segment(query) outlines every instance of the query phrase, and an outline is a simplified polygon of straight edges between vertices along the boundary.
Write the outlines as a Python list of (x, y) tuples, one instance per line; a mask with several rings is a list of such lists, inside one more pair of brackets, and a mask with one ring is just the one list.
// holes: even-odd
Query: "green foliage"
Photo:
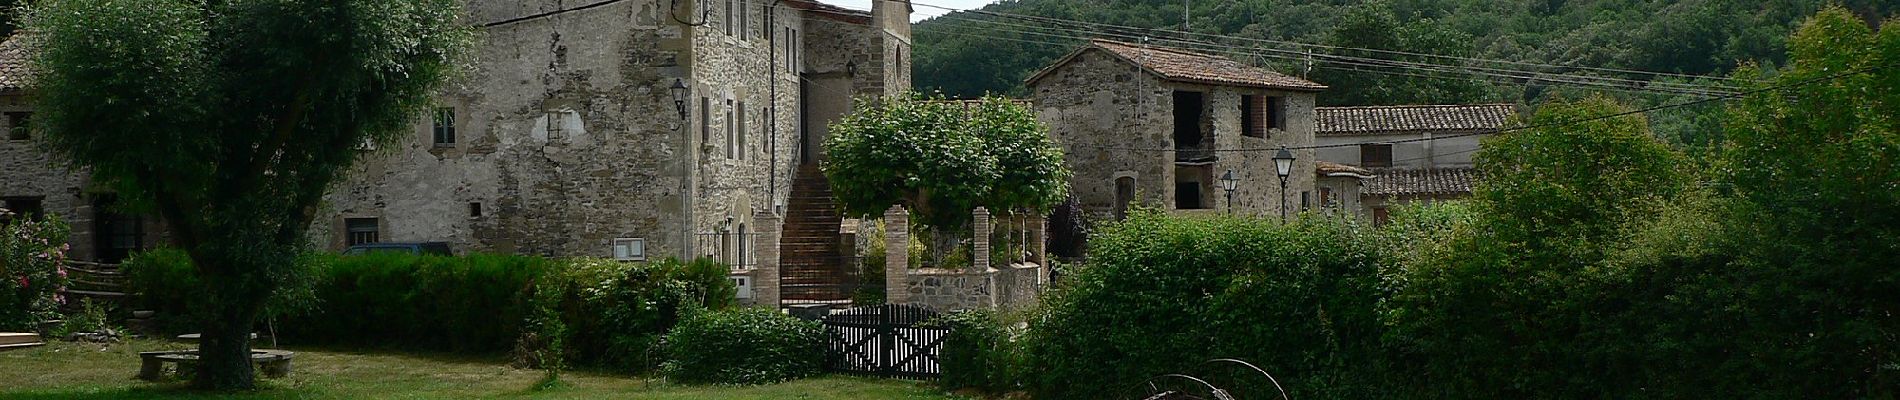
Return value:
[(1553, 244), (1593, 239), (1612, 232), (1618, 223), (1652, 210), (1655, 205), (1681, 191), (1686, 178), (1681, 171), (1683, 157), (1653, 136), (1642, 116), (1630, 116), (1604, 119), (1598, 117), (1629, 112), (1628, 108), (1601, 96), (1573, 102), (1555, 102), (1544, 105), (1522, 123), (1534, 128), (1486, 138), (1475, 159), (1484, 181), (1474, 189), (1473, 197), (1501, 231), (1495, 233), (1507, 241), (1539, 240)]
[(44, 219), (20, 218), (0, 207), (0, 331), (33, 331), (39, 322), (56, 318), (56, 308), (65, 301), (57, 292), (68, 282), (65, 266), (69, 227), (55, 215)]
[[(1344, 14), (1336, 17), (1335, 26), (1324, 35), (1326, 45), (1343, 48), (1332, 52), (1340, 56), (1396, 60), (1404, 62), (1439, 63), (1445, 59), (1417, 56), (1402, 56), (1366, 50), (1345, 50), (1349, 48), (1413, 52), (1423, 49), (1432, 54), (1456, 57), (1473, 56), (1474, 37), (1431, 18), (1400, 18), (1386, 1), (1369, 1), (1344, 10)], [(1317, 98), (1322, 105), (1370, 105), (1431, 104), (1449, 101), (1470, 102), (1493, 100), (1492, 89), (1484, 80), (1454, 75), (1437, 75), (1430, 73), (1418, 73), (1411, 76), (1372, 72), (1359, 68), (1322, 68), (1313, 72), (1311, 79), (1333, 87)]]
[[(1841, 4), (1870, 22), (1893, 14), (1900, 5), (1888, 0), (1810, 0), (1743, 2), (1722, 0), (1608, 1), (1520, 0), (1395, 0), (1375, 1), (1289, 0), (1242, 0), (1191, 4), (1191, 32), (1243, 37), (1213, 41), (1227, 47), (1274, 46), (1245, 40), (1279, 40), (1560, 65), (1579, 65), (1705, 75), (1726, 73), (1737, 67), (1738, 60), (1755, 60), (1775, 66), (1784, 63), (1787, 35), (1805, 18), (1828, 4)], [(1059, 36), (1093, 36), (1134, 42), (1147, 35), (1155, 45), (1182, 46), (1170, 41), (1187, 36), (1169, 32), (1145, 34), (1130, 31), (1060, 32), (1009, 26), (1051, 27), (1019, 18), (957, 12), (915, 24), (915, 85), (918, 90), (940, 90), (953, 97), (972, 98), (987, 93), (1026, 94), (1022, 85), (1031, 73), (1051, 64), (1081, 44), (1081, 40)], [(1331, 64), (1322, 59), (1314, 65), (1313, 79), (1332, 88), (1319, 99), (1330, 104), (1395, 103), (1471, 103), (1521, 93), (1525, 102), (1539, 99), (1549, 86), (1540, 83), (1480, 85), (1470, 75), (1448, 74), (1438, 77), (1412, 77), (1353, 73), (1354, 66)], [(1024, 0), (991, 3), (982, 11), (1175, 31), (1182, 30), (1183, 2), (1172, 0)], [(1305, 68), (1304, 60), (1269, 58), (1263, 64), (1282, 73), (1296, 75)], [(1455, 60), (1376, 54), (1381, 58), (1468, 66)], [(1226, 52), (1249, 62), (1253, 58), (1237, 49)], [(1337, 54), (1358, 57), (1368, 53), (1341, 50)], [(1440, 75), (1428, 71), (1398, 70), (1419, 75)], [(1353, 30), (1367, 35), (1342, 35)]]
[(558, 267), (556, 262), (536, 257), (480, 254), (454, 257), (392, 253), (373, 253), (359, 256), (330, 256), (316, 274), (315, 293), (320, 302), (318, 311), (283, 322), (279, 328), (286, 337), (300, 342), (328, 343), (469, 352), (499, 352), (512, 348), (530, 311), (525, 297), (535, 279)]
[(665, 337), (667, 361), (663, 371), (670, 379), (685, 383), (737, 384), (742, 385), (772, 383), (811, 376), (818, 373), (825, 356), (823, 331), (817, 322), (800, 320), (772, 309), (742, 308), (703, 312), (690, 315)]
[[(628, 263), (599, 259), (576, 259), (554, 274), (542, 278), (535, 286), (532, 306), (535, 315), (517, 348), (517, 359), (527, 355), (537, 361), (524, 364), (549, 367), (556, 362), (634, 372), (648, 371), (660, 365), (658, 347), (661, 336), (675, 326), (685, 315), (704, 309), (723, 309), (733, 306), (737, 290), (727, 278), (729, 267), (706, 258), (684, 263), (673, 259), (651, 263)], [(542, 354), (521, 354), (525, 350), (544, 350)]]
[(54, 337), (64, 337), (76, 333), (110, 333), (116, 337), (116, 330), (107, 307), (88, 298), (81, 300), (78, 310), (65, 316), (62, 323), (52, 332)]
[(195, 329), (204, 316), (200, 315), (206, 308), (202, 303), (207, 300), (198, 294), (203, 290), (188, 255), (184, 251), (170, 248), (160, 248), (133, 254), (120, 265), (121, 271), (126, 274), (127, 292), (136, 296), (133, 305), (135, 309), (157, 311), (156, 319), (159, 330), (168, 333), (196, 333)]
[(829, 156), (823, 167), (843, 210), (852, 216), (877, 217), (894, 205), (904, 205), (919, 223), (939, 230), (960, 231), (969, 222), (973, 208), (981, 206), (994, 210), (1028, 209), (1045, 210), (1065, 197), (1069, 173), (1062, 162), (1061, 151), (1049, 139), (1046, 130), (1025, 107), (994, 96), (971, 108), (915, 93), (909, 97), (861, 103), (855, 111), (834, 124), (824, 146)]
[[(1198, 373), (1205, 370), (1201, 362), (1215, 358), (1247, 359), (1276, 374), (1296, 398), (1384, 398), (1375, 390), (1382, 372), (1378, 349), (1382, 330), (1376, 306), (1382, 295), (1378, 273), (1381, 256), (1368, 231), (1331, 219), (1304, 219), (1288, 224), (1260, 219), (1175, 217), (1142, 207), (1121, 222), (1103, 227), (1092, 233), (1088, 263), (1065, 275), (1066, 287), (1044, 298), (1044, 310), (1034, 318), (1027, 339), (1027, 370), (1034, 371), (1029, 386), (1037, 399), (1084, 399), (1127, 397), (1120, 391), (1163, 373)], [(1243, 386), (1257, 391), (1272, 387), (1263, 382)], [(1261, 391), (1239, 397), (1269, 397)]]
[(943, 315), (934, 321), (927, 321), (927, 325), (951, 329), (943, 340), (940, 355), (941, 375), (938, 379), (938, 385), (947, 390), (974, 388), (988, 393), (999, 394), (1022, 389), (1023, 379), (1027, 374), (1020, 341), (1015, 340), (1017, 334), (1007, 327), (1002, 315), (992, 310), (971, 310)]

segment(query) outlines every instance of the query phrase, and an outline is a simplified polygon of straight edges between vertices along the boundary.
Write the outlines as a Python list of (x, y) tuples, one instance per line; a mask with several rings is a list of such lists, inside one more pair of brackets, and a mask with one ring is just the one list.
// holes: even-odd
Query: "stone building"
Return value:
[[(1242, 214), (1277, 215), (1282, 206), (1296, 213), (1315, 186), (1315, 155), (1311, 149), (1294, 150), (1295, 162), (1284, 193), (1272, 157), (1280, 146), (1299, 148), (1313, 144), (1315, 95), (1326, 86), (1216, 56), (1160, 47), (1096, 39), (1029, 77), (1027, 83), (1041, 120), (1048, 125), (1074, 171), (1072, 192), (1083, 206), (1096, 214), (1122, 214), (1130, 203), (1150, 204), (1173, 210), (1230, 210)], [(1238, 181), (1230, 205), (1218, 178), (1231, 170)]]
[(1348, 212), (1383, 223), (1391, 206), (1417, 201), (1436, 201), (1467, 197), (1477, 177), (1472, 158), (1483, 138), (1503, 127), (1516, 113), (1511, 104), (1478, 104), (1474, 105), (1431, 105), (1322, 107), (1317, 109), (1317, 143), (1322, 146), (1349, 145), (1319, 149), (1318, 157), (1322, 161), (1359, 171), (1348, 174), (1335, 173), (1335, 178), (1347, 178), (1351, 175), (1371, 175), (1359, 181), (1364, 187), (1352, 187), (1349, 182), (1335, 182), (1318, 188), (1318, 204), (1323, 207)]
[(464, 250), (631, 259), (712, 256), (736, 264), (756, 263), (760, 251), (750, 242), (757, 232), (781, 229), (753, 221), (758, 215), (783, 213), (800, 165), (811, 162), (826, 123), (849, 110), (851, 96), (882, 96), (908, 88), (909, 7), (901, 2), (881, 2), (869, 13), (800, 0), (644, 0), (580, 9), (561, 1), (471, 0), (466, 17), (484, 25), (472, 70), (441, 97), (440, 108), (416, 125), (414, 135), (368, 159), (324, 200), (328, 215), (312, 233), (333, 249), (359, 242), (447, 241)]
[[(336, 250), (358, 243), (449, 241), (458, 253), (472, 251), (642, 259), (713, 256), (737, 265), (777, 258), (778, 249), (755, 245), (752, 238), (781, 230), (778, 216), (802, 212), (787, 208), (796, 180), (823, 179), (812, 166), (827, 123), (849, 111), (852, 97), (890, 95), (910, 87), (910, 6), (906, 0), (878, 0), (868, 13), (805, 0), (631, 0), (582, 5), (560, 0), (467, 0), (463, 18), (480, 29), (469, 70), (439, 95), (437, 107), (418, 119), (412, 134), (393, 143), (362, 146), (369, 155), (326, 196), (310, 237), (321, 248)], [(93, 211), (111, 198), (88, 186), (84, 172), (68, 169), (33, 146), (30, 136), (0, 136), (0, 191), (9, 205), (67, 215), (78, 227), (99, 226), (112, 230), (150, 230), (156, 224), (132, 222), (132, 227), (91, 222), (112, 215)], [(0, 55), (0, 108), (15, 129), (29, 121), (31, 106), (22, 101), (23, 51), (10, 40)], [(73, 244), (84, 249), (95, 235), (82, 229)], [(147, 235), (134, 240), (134, 246), (150, 246), (157, 238)]]
[(80, 260), (116, 263), (132, 253), (154, 246), (164, 238), (162, 228), (156, 219), (128, 213), (116, 206), (116, 197), (108, 190), (92, 183), (85, 171), (44, 151), (31, 125), (34, 107), (27, 101), (26, 76), (28, 53), (18, 36), (0, 42), (0, 118), (4, 134), (0, 134), (0, 208), (10, 209), (17, 216), (57, 215), (71, 226), (69, 256)]

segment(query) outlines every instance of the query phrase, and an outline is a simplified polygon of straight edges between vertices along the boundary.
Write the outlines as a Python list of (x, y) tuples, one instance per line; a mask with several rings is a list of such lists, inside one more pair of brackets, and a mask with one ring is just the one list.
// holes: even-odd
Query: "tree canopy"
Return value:
[(265, 298), (297, 275), (297, 260), (321, 196), (361, 156), (364, 143), (394, 141), (429, 104), (431, 95), (457, 70), (458, 56), (472, 35), (456, 21), (459, 8), (455, 0), (213, 0), (41, 0), (29, 10), (23, 29), (30, 37), (37, 126), (50, 148), (83, 167), (123, 198), (160, 216), (172, 239), (189, 253), (214, 307), (200, 347), (205, 356), (194, 383), (207, 389), (252, 387), (248, 334)]
[(1061, 150), (1050, 140), (1046, 129), (1027, 108), (1000, 97), (988, 97), (973, 105), (915, 94), (903, 98), (861, 101), (856, 110), (833, 125), (824, 146), (828, 156), (823, 168), (846, 214), (875, 217), (894, 205), (903, 205), (928, 227), (959, 230), (969, 221), (973, 208), (981, 206), (998, 213), (1017, 209), (1048, 210), (1067, 196), (1069, 172), (1063, 164)]

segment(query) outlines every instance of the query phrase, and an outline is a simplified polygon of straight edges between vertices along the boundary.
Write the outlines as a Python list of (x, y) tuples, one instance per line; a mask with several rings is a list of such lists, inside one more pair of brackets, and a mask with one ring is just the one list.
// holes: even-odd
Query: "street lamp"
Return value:
[(1233, 214), (1233, 195), (1237, 185), (1237, 180), (1234, 176), (1234, 169), (1229, 169), (1221, 176), (1220, 181), (1225, 193), (1227, 202), (1227, 206), (1229, 214)]
[(1273, 158), (1277, 169), (1277, 173), (1280, 179), (1281, 189), (1280, 193), (1281, 195), (1280, 203), (1281, 215), (1283, 222), (1287, 217), (1287, 206), (1286, 202), (1287, 186), (1287, 179), (1291, 173), (1294, 156), (1287, 147), (1283, 145)]
[(674, 100), (679, 118), (682, 122), (688, 119), (686, 103), (689, 93), (689, 87), (684, 84), (683, 79), (676, 79), (675, 83), (669, 88)]

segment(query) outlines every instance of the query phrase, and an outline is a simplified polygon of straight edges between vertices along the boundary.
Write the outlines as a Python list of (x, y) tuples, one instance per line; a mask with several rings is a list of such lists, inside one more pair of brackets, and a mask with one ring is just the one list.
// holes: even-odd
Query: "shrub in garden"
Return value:
[[(135, 309), (156, 311), (156, 326), (161, 332), (173, 334), (200, 332), (200, 318), (205, 317), (202, 313), (209, 308), (202, 303), (208, 301), (203, 294), (204, 289), (189, 257), (183, 250), (172, 248), (158, 248), (135, 253), (120, 264), (120, 269), (126, 276), (126, 287), (129, 293), (134, 294), (133, 301), (127, 304)], [(311, 279), (299, 278), (287, 282), (266, 300), (260, 322), (275, 323), (283, 317), (308, 312), (315, 307), (316, 300), (312, 291)], [(306, 254), (298, 261), (307, 265), (295, 269), (307, 273), (317, 270), (328, 257), (316, 254)]]
[(19, 218), (5, 209), (0, 210), (0, 229), (0, 331), (32, 331), (39, 322), (56, 318), (56, 307), (65, 301), (59, 297), (57, 290), (67, 282), (65, 267), (68, 226), (55, 216), (48, 215), (45, 219)]
[(630, 372), (647, 371), (659, 366), (658, 347), (661, 336), (678, 324), (684, 315), (702, 309), (723, 309), (733, 305), (737, 288), (728, 280), (729, 266), (707, 259), (684, 262), (672, 259), (649, 263), (626, 263), (603, 259), (573, 259), (535, 284), (530, 320), (521, 340), (542, 343), (525, 343), (517, 349), (517, 357), (523, 364), (540, 366), (550, 360), (547, 354), (559, 354), (559, 360), (573, 365), (603, 367)]
[(286, 336), (304, 342), (333, 343), (472, 352), (502, 352), (511, 348), (519, 337), (524, 322), (529, 315), (527, 296), (535, 279), (546, 274), (557, 263), (540, 257), (480, 254), (452, 257), (390, 253), (375, 253), (358, 256), (325, 256), (314, 274), (314, 293), (319, 303), (316, 311), (283, 324)]
[(926, 324), (951, 330), (943, 339), (940, 356), (941, 375), (938, 380), (939, 386), (947, 390), (974, 388), (990, 393), (998, 394), (1021, 389), (1020, 377), (1025, 373), (1019, 341), (1014, 340), (1014, 333), (1007, 327), (1002, 315), (996, 311), (979, 309), (946, 314)]
[[(1066, 287), (1047, 296), (1025, 339), (1030, 390), (1038, 399), (1092, 399), (1126, 397), (1122, 391), (1163, 373), (1198, 373), (1204, 361), (1215, 358), (1238, 358), (1253, 362), (1275, 374), (1297, 398), (1377, 398), (1381, 328), (1376, 306), (1383, 295), (1378, 277), (1382, 254), (1372, 243), (1370, 232), (1342, 220), (1307, 218), (1286, 224), (1266, 219), (1179, 217), (1145, 208), (1134, 210), (1127, 219), (1092, 232), (1088, 263), (1068, 273)], [(1263, 390), (1263, 382), (1239, 390)]]
[(685, 383), (738, 384), (764, 384), (806, 377), (818, 373), (825, 356), (823, 331), (817, 322), (798, 319), (770, 309), (742, 308), (702, 312), (689, 316), (665, 336), (667, 360), (663, 371), (668, 378)]

